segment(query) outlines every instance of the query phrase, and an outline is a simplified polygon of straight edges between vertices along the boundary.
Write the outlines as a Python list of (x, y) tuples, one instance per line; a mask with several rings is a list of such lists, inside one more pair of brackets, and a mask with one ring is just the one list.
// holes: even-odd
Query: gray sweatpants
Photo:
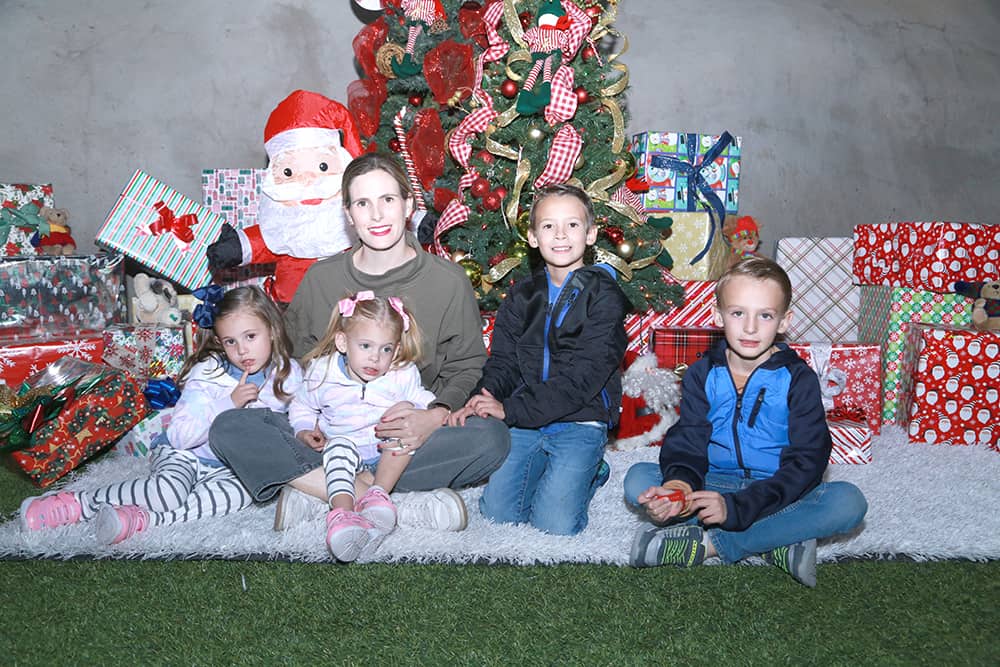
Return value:
[[(209, 443), (216, 456), (236, 474), (258, 502), (271, 500), (283, 485), (323, 465), (323, 455), (297, 440), (286, 415), (263, 408), (246, 408), (226, 411), (217, 416), (210, 429)], [(506, 425), (498, 419), (470, 417), (463, 427), (439, 427), (417, 451), (394, 489), (401, 492), (426, 491), (442, 487), (459, 488), (482, 482), (503, 463), (509, 451), (510, 439)]]

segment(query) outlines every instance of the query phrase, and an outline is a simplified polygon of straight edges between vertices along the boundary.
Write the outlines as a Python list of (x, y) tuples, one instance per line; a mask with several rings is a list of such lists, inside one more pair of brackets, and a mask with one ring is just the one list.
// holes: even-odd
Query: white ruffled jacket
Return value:
[[(209, 461), (218, 461), (208, 444), (208, 435), (211, 424), (220, 413), (235, 408), (230, 394), (238, 386), (238, 380), (229, 375), (216, 360), (207, 360), (194, 365), (187, 377), (181, 395), (173, 411), (167, 434), (170, 443), (175, 449), (190, 450), (199, 458)], [(276, 412), (284, 413), (288, 411), (289, 401), (284, 401), (275, 396), (273, 384), (276, 369), (273, 369), (260, 389), (257, 400), (247, 404), (247, 408), (268, 408)], [(283, 386), (286, 394), (294, 394), (299, 391), (302, 380), (302, 371), (297, 362), (291, 359), (291, 370)]]
[(363, 460), (371, 460), (379, 455), (374, 427), (387, 409), (400, 401), (410, 401), (416, 408), (424, 409), (435, 400), (434, 394), (423, 388), (418, 368), (413, 364), (390, 370), (384, 375), (366, 383), (354, 380), (345, 373), (341, 365), (341, 355), (337, 353), (313, 361), (307, 370), (300, 391), (295, 394), (289, 409), (289, 418), (295, 433), (313, 429), (317, 423), (326, 437), (346, 437), (353, 441)]

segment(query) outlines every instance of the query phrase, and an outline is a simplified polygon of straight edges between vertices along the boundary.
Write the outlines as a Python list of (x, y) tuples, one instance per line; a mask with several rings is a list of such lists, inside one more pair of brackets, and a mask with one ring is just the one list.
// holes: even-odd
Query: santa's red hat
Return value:
[(345, 149), (352, 159), (363, 152), (359, 134), (352, 116), (345, 106), (318, 93), (297, 89), (276, 106), (270, 115), (264, 131), (265, 150), (272, 159), (279, 154), (289, 149), (310, 148), (333, 145)]

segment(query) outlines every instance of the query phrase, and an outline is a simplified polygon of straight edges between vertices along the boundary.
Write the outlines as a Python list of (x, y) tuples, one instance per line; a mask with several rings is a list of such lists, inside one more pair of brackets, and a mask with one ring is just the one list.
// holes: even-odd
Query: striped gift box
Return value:
[(829, 421), (828, 424), (833, 442), (833, 446), (829, 460), (830, 464), (866, 464), (872, 462), (872, 446), (871, 442), (872, 434), (866, 423), (860, 421), (843, 419)]
[(664, 313), (649, 310), (643, 313), (633, 313), (628, 315), (625, 321), (626, 333), (628, 337), (628, 350), (640, 352), (649, 349), (653, 331), (658, 328), (675, 327), (714, 328), (713, 308), (715, 304), (715, 281), (678, 281), (684, 290), (684, 305)]
[[(206, 247), (217, 239), (224, 220), (222, 216), (214, 213), (138, 169), (123, 191), (96, 237), (96, 242), (130, 256), (145, 266), (160, 273), (182, 286), (192, 290), (212, 282), (206, 256)], [(178, 219), (192, 213), (198, 221), (190, 226), (194, 238), (188, 243), (181, 241), (180, 232), (163, 231), (153, 234), (149, 228), (166, 214)], [(166, 206), (166, 213), (157, 212), (160, 203)]]
[(792, 309), (794, 314), (785, 335), (791, 339), (815, 341), (855, 340), (858, 335), (858, 315), (860, 303), (860, 288), (853, 284), (852, 266), (854, 247), (853, 238), (819, 238), (804, 237), (779, 239), (775, 259), (788, 273), (793, 289)]

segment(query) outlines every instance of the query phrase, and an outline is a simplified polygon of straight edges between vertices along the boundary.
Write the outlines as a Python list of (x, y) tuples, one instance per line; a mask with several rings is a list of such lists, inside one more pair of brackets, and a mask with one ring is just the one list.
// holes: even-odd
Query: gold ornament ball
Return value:
[(578, 158), (575, 163), (574, 168), (576, 170), (582, 169), (586, 163), (582, 154)]
[(517, 241), (511, 248), (509, 255), (515, 257), (522, 259), (528, 255), (528, 245), (521, 241)]
[(515, 225), (516, 230), (521, 239), (527, 239), (527, 233), (530, 227), (530, 215), (529, 211), (524, 211), (519, 214), (516, 220)]
[(634, 244), (627, 240), (620, 243), (617, 247), (618, 253), (624, 260), (629, 261), (632, 257), (635, 251)]
[(535, 142), (540, 142), (544, 138), (545, 134), (540, 128), (536, 127), (532, 127), (527, 130), (527, 135), (529, 139)]
[(458, 262), (463, 268), (467, 277), (474, 288), (480, 286), (482, 277), (482, 268), (479, 263), (472, 259), (465, 258)]

